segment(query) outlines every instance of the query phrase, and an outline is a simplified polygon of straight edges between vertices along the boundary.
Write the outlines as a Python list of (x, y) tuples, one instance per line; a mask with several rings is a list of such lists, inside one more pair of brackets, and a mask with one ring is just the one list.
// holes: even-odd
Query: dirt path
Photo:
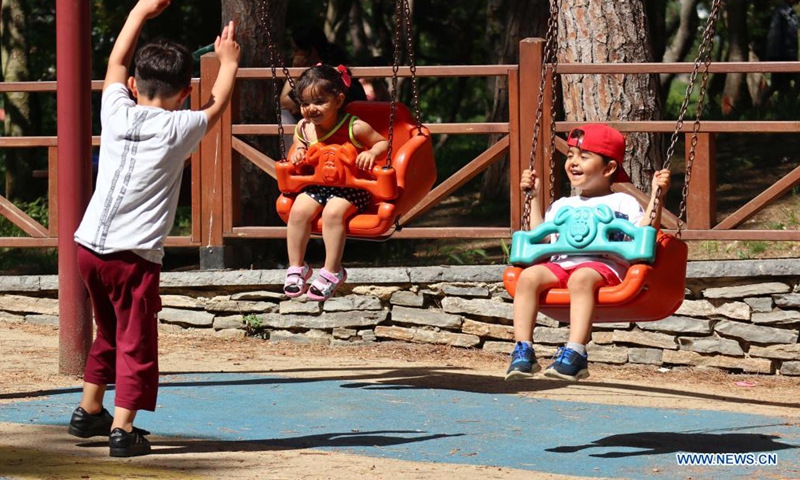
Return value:
[[(230, 340), (197, 331), (165, 329), (160, 338), (161, 372), (252, 372), (296, 378), (320, 378), (368, 382), (380, 385), (407, 386), (520, 396), (529, 398), (677, 409), (710, 410), (781, 416), (791, 425), (800, 425), (800, 404), (797, 378), (732, 375), (709, 369), (676, 369), (662, 372), (656, 367), (591, 366), (590, 380), (574, 385), (542, 380), (506, 383), (500, 380), (507, 364), (504, 356), (453, 348), (381, 342), (372, 346), (327, 347), (271, 343), (256, 339)], [(285, 449), (243, 444), (240, 451), (214, 447), (214, 441), (205, 442), (204, 448), (175, 455), (157, 455), (121, 461), (109, 459), (105, 448), (79, 448), (98, 446), (94, 438), (83, 442), (66, 435), (63, 427), (0, 423), (0, 474), (18, 478), (92, 478), (115, 477), (123, 473), (128, 478), (416, 478), (463, 478), (479, 474), (480, 478), (530, 478), (533, 472), (496, 467), (402, 461), (311, 449)], [(0, 406), (58, 388), (79, 388), (81, 379), (57, 374), (58, 334), (54, 328), (0, 322)], [(173, 439), (155, 436), (150, 439), (167, 449)], [(548, 474), (541, 478), (565, 478)]]

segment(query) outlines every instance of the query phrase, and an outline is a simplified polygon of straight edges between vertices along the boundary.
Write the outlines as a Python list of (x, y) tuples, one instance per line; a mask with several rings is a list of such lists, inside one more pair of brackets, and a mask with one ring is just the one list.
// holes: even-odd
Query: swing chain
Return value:
[(558, 0), (556, 0), (551, 7), (551, 17), (555, 18), (554, 37), (551, 54), (551, 98), (550, 118), (549, 159), (549, 206), (555, 201), (555, 182), (556, 160), (555, 156), (556, 152), (556, 120), (557, 88), (559, 76), (556, 73), (558, 65), (558, 27), (559, 9)]
[(393, 51), (392, 79), (392, 83), (388, 132), (388, 144), (386, 168), (391, 167), (393, 151), (394, 125), (396, 112), (397, 92), (399, 64), (400, 63), (401, 33), (403, 22), (402, 16), (405, 11), (403, 7), (406, 0), (396, 0), (395, 11), (395, 33), (393, 41), (394, 53)]
[[(701, 117), (704, 109), (705, 97), (709, 75), (709, 68), (714, 45), (714, 38), (721, 0), (714, 0), (709, 17), (687, 87), (674, 132), (671, 138), (663, 168), (669, 169), (679, 135), (684, 123), (684, 119), (693, 90), (698, 72), (702, 63), (703, 67), (702, 78), (696, 108), (689, 153), (686, 159), (685, 172), (685, 180), (682, 192), (682, 197), (677, 218), (677, 224), (676, 237), (680, 239), (685, 216), (692, 168), (696, 155), (696, 149)], [(653, 209), (650, 216), (650, 225), (654, 226), (655, 215), (660, 202), (661, 188), (659, 187), (656, 193)]]
[[(540, 81), (536, 113), (529, 162), (529, 170), (534, 170), (535, 157), (537, 150), (543, 112), (544, 92), (549, 68), (552, 68), (554, 74), (557, 63), (557, 56), (556, 49), (558, 26), (558, 0), (550, 0), (550, 12), (540, 75)], [(525, 191), (523, 206), (523, 212), (521, 220), (521, 229), (528, 230), (530, 221), (531, 209), (531, 202), (533, 195), (533, 188)], [(551, 186), (554, 182), (555, 161), (553, 157), (553, 148), (551, 148), (550, 169), (550, 176)], [(555, 145), (555, 122), (552, 121), (551, 140)], [(552, 186), (550, 192), (551, 203), (554, 195)], [(552, 111), (554, 115), (555, 102), (553, 102)], [(553, 83), (553, 92), (555, 92), (555, 83)]]
[(263, 0), (259, 5), (261, 22), (266, 34), (268, 51), (268, 58), (271, 71), (273, 99), (277, 119), (278, 129), (278, 136), (280, 157), (279, 161), (283, 162), (287, 161), (286, 154), (286, 149), (284, 137), (284, 131), (281, 114), (280, 95), (280, 91), (276, 69), (279, 62), (282, 66), (282, 71), (293, 91), (295, 85), (282, 56), (273, 42), (272, 31), (272, 18), (269, 0)]
[(403, 0), (406, 40), (406, 51), (409, 58), (413, 97), (414, 108), (417, 132), (418, 135), (423, 135), (421, 120), (421, 113), (417, 80), (416, 73), (416, 65), (414, 53), (414, 47), (412, 31), (411, 16), (412, 14), (408, 0)]

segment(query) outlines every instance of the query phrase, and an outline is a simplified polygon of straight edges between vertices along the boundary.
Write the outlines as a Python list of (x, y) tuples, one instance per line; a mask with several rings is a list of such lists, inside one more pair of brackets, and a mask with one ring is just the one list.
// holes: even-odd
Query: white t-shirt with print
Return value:
[(101, 104), (101, 140), (96, 187), (83, 218), (74, 236), (76, 242), (99, 254), (123, 251), (131, 251), (154, 263), (162, 263), (163, 245), (174, 221), (185, 159), (196, 149), (207, 128), (207, 115), (203, 112), (186, 110), (170, 111), (155, 107), (137, 105), (130, 97), (125, 84), (117, 83), (107, 87), (103, 94)]
[[(626, 193), (618, 192), (609, 195), (597, 197), (589, 197), (577, 196), (563, 197), (555, 201), (547, 210), (545, 214), (545, 221), (553, 221), (559, 209), (567, 206), (575, 208), (582, 207), (592, 207), (600, 205), (606, 205), (613, 211), (615, 218), (625, 219), (638, 226), (644, 215), (644, 210), (634, 197)], [(622, 280), (630, 264), (624, 260), (614, 257), (601, 255), (595, 256), (562, 255), (552, 257), (550, 261), (559, 265), (563, 268), (568, 269), (585, 262), (599, 262), (606, 265)], [(556, 242), (555, 234), (550, 241)]]

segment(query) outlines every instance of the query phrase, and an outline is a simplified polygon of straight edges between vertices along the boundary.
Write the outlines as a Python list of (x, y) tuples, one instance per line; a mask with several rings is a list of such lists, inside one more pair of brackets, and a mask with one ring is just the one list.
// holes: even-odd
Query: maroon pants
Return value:
[(78, 264), (80, 273), (91, 297), (97, 329), (95, 339), (90, 350), (84, 376), (86, 382), (101, 385), (116, 384), (115, 405), (130, 410), (155, 410), (158, 385), (157, 313), (161, 310), (159, 287), (160, 265), (148, 261), (130, 251), (101, 255), (78, 245)]

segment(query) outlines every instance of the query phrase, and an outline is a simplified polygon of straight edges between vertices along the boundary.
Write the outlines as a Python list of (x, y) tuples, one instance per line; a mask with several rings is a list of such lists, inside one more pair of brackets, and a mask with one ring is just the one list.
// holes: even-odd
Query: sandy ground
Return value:
[[(542, 380), (509, 383), (500, 381), (507, 363), (506, 356), (454, 348), (389, 342), (363, 346), (330, 347), (272, 343), (257, 339), (225, 340), (205, 331), (166, 329), (160, 334), (161, 372), (259, 372), (305, 378), (324, 376), (343, 380), (356, 377), (366, 382), (528, 396), (535, 398), (638, 406), (718, 410), (781, 416), (793, 424), (800, 424), (800, 382), (796, 377), (733, 375), (713, 369), (674, 369), (664, 372), (653, 366), (590, 366), (592, 377), (578, 385)], [(489, 479), (531, 478), (533, 472), (485, 466), (421, 463), (314, 450), (286, 450), (243, 447), (241, 452), (218, 452), (212, 447), (182, 449), (181, 455), (157, 455), (121, 460), (107, 458), (107, 449), (75, 447), (96, 445), (95, 439), (82, 441), (65, 434), (65, 428), (0, 423), (0, 474), (16, 478), (256, 478), (464, 478), (472, 476)], [(58, 374), (58, 332), (52, 327), (0, 322), (0, 405), (55, 388), (80, 387), (80, 378)], [(165, 450), (178, 443), (155, 435), (149, 438)], [(537, 474), (537, 478), (565, 478), (557, 476)], [(297, 362), (302, 354), (302, 368)]]

